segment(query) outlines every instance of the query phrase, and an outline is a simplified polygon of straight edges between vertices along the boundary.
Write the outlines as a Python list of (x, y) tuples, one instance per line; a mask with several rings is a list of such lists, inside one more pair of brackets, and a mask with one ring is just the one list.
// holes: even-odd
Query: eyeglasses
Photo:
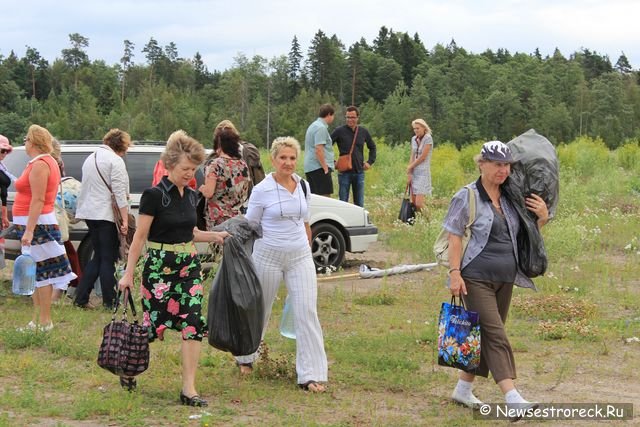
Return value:
[(0, 154), (6, 154), (10, 152), (12, 150), (4, 149), (0, 149)]
[[(276, 192), (278, 199), (280, 211), (280, 218), (291, 220), (295, 225), (300, 225), (299, 221), (302, 220), (301, 203), (301, 197), (299, 191), (298, 193), (299, 209), (299, 213), (297, 217), (292, 215), (284, 215), (282, 205), (279, 188), (278, 187), (279, 183), (274, 179), (276, 187)], [(296, 190), (297, 192), (297, 187)]]
[(358, 119), (358, 116), (345, 116), (347, 120), (352, 119)]

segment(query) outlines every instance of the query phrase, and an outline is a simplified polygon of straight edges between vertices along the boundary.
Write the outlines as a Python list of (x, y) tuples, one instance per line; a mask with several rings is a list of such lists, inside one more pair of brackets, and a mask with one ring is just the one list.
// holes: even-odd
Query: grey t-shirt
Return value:
[(483, 249), (461, 272), (462, 277), (471, 279), (487, 281), (495, 283), (514, 283), (516, 275), (516, 260), (505, 217), (501, 214), (492, 206), (494, 217), (488, 241)]

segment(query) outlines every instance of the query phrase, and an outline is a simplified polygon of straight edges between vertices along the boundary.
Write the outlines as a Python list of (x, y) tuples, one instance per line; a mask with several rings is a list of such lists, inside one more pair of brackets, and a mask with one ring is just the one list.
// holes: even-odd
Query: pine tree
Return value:
[(25, 59), (29, 67), (30, 76), (31, 80), (32, 88), (32, 98), (36, 98), (36, 68), (42, 59), (39, 53), (36, 49), (26, 46)]
[(631, 73), (632, 69), (632, 68), (624, 52), (622, 52), (622, 53), (618, 59), (614, 67), (615, 69), (616, 70), (622, 74), (627, 74)]
[(120, 60), (121, 66), (121, 104), (124, 104), (125, 90), (126, 76), (127, 72), (133, 64), (132, 58), (135, 56), (133, 52), (135, 46), (132, 42), (128, 40), (124, 40), (124, 50), (123, 55)]
[(293, 97), (297, 96), (301, 87), (300, 81), (301, 75), (301, 67), (303, 56), (301, 50), (300, 45), (298, 41), (297, 36), (294, 35), (291, 45), (291, 48), (288, 55), (288, 75), (291, 88), (291, 96)]
[(74, 33), (69, 35), (71, 45), (71, 49), (63, 49), (62, 52), (63, 59), (67, 66), (68, 66), (74, 70), (74, 88), (78, 90), (78, 71), (80, 67), (86, 65), (88, 62), (88, 55), (83, 49), (89, 47), (89, 39), (77, 33)]
[(149, 42), (143, 47), (142, 52), (146, 54), (145, 56), (149, 65), (150, 65), (149, 69), (150, 81), (153, 81), (154, 74), (154, 70), (158, 65), (161, 60), (164, 56), (162, 49), (157, 42), (152, 36)]

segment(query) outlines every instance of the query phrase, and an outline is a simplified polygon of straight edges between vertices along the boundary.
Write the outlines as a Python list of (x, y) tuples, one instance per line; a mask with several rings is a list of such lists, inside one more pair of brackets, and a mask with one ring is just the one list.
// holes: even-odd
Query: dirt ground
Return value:
[[(637, 371), (640, 348), (640, 343), (611, 342), (610, 347), (586, 356), (578, 343), (561, 341), (544, 341), (540, 346), (520, 355), (516, 349), (515, 354), (519, 377), (517, 381), (518, 385), (538, 401), (550, 403), (633, 403), (635, 419), (624, 423), (626, 425), (640, 425), (640, 375)], [(346, 291), (366, 294), (377, 291), (383, 287), (392, 288), (407, 282), (421, 283), (441, 281), (441, 273), (438, 268), (411, 273), (388, 276), (384, 278), (361, 279), (358, 273), (360, 265), (364, 264), (382, 269), (403, 263), (399, 254), (387, 250), (382, 243), (376, 241), (365, 254), (347, 254), (342, 271), (336, 272), (329, 276), (319, 276), (320, 289), (340, 286)], [(503, 400), (498, 388), (491, 380), (480, 379), (476, 385), (477, 396), (485, 396), (486, 401), (498, 402)], [(586, 421), (553, 421), (553, 425), (569, 425), (584, 424)], [(443, 402), (447, 400), (449, 390), (443, 390)], [(586, 422), (590, 425), (598, 424), (593, 422)], [(434, 262), (427, 259), (424, 263)], [(622, 422), (613, 422), (614, 426)], [(559, 370), (565, 373), (558, 375)]]

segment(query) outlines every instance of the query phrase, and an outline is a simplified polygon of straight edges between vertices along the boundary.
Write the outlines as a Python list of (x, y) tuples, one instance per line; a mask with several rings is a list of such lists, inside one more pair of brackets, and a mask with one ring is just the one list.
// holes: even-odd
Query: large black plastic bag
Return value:
[(261, 237), (261, 227), (254, 223), (250, 223), (243, 217), (235, 217), (215, 228), (227, 230), (232, 235), (225, 240), (221, 265), (214, 278), (212, 288), (209, 294), (208, 317), (208, 341), (210, 345), (221, 350), (230, 352), (235, 356), (246, 355), (254, 353), (260, 344), (264, 318), (264, 312), (262, 290), (252, 262), (250, 249), (255, 238)]
[[(547, 205), (549, 212), (549, 218), (554, 218), (559, 200), (559, 164), (555, 147), (543, 136), (538, 134), (533, 128), (507, 143), (512, 153), (513, 157), (517, 162), (512, 165), (510, 177), (513, 183), (518, 186), (523, 195), (534, 193), (541, 197)], [(534, 217), (533, 213), (529, 214)]]
[(520, 219), (520, 228), (517, 236), (518, 256), (518, 263), (521, 270), (527, 277), (532, 278), (543, 275), (546, 271), (548, 264), (546, 252), (543, 239), (537, 225), (537, 221), (525, 207), (524, 196), (517, 186), (513, 185), (513, 181), (510, 176), (503, 187), (503, 191), (507, 198), (511, 199)]
[(517, 237), (519, 266), (523, 273), (531, 278), (543, 275), (546, 271), (548, 264), (543, 238), (537, 226), (537, 218), (534, 213), (526, 209), (525, 197), (533, 192), (543, 198), (548, 208), (550, 218), (554, 216), (559, 201), (559, 174), (558, 161), (555, 149), (548, 140), (531, 129), (508, 143), (514, 158), (517, 162), (512, 165), (511, 174), (503, 187), (506, 195), (512, 202), (517, 211), (520, 218), (520, 230)]

